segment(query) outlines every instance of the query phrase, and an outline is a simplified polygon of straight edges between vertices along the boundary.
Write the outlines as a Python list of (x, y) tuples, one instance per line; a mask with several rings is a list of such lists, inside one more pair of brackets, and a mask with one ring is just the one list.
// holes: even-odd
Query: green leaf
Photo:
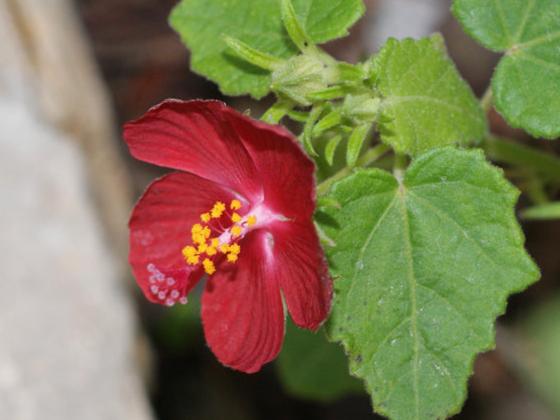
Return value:
[(248, 45), (234, 38), (228, 36), (224, 36), (224, 41), (229, 48), (235, 51), (236, 55), (249, 63), (254, 65), (264, 70), (273, 71), (282, 64), (282, 60), (275, 57), (254, 49)]
[(328, 328), (331, 338), (343, 343), (351, 361), (351, 372), (366, 381), (376, 411), (395, 420), (443, 418), (458, 411), (466, 396), (466, 386), (475, 355), (494, 347), (494, 319), (504, 312), (508, 295), (524, 289), (539, 277), (538, 269), (523, 249), (524, 237), (514, 216), (514, 207), (519, 192), (505, 180), (501, 171), (487, 163), (481, 151), (465, 151), (444, 147), (427, 153), (414, 160), (401, 181), (385, 171), (375, 169), (361, 170), (334, 185), (330, 196), (341, 206), (325, 208), (317, 218), (326, 233), (337, 245), (326, 249), (335, 281), (335, 300)]
[(320, 135), (324, 132), (334, 127), (338, 126), (341, 122), (342, 117), (339, 110), (333, 110), (326, 115), (317, 122), (314, 126), (312, 131), (312, 135), (316, 137)]
[(340, 143), (342, 139), (342, 135), (336, 135), (329, 139), (329, 140), (325, 148), (325, 158), (327, 162), (331, 167), (334, 163), (334, 159), (337, 148)]
[(300, 137), (303, 144), (304, 148), (309, 155), (314, 157), (318, 155), (314, 147), (312, 140), (313, 136), (312, 135), (313, 129), (315, 124), (325, 109), (323, 105), (318, 105), (313, 108), (310, 112), (307, 120), (304, 125), (303, 131)]
[(511, 165), (522, 167), (538, 173), (540, 178), (546, 181), (560, 182), (560, 158), (551, 153), (547, 153), (520, 143), (503, 138), (493, 136), (486, 139), (483, 144), (486, 153), (490, 159), (505, 163)]
[(352, 132), (349, 138), (348, 143), (346, 157), (347, 164), (351, 167), (355, 165), (358, 158), (362, 149), (368, 133), (371, 126), (370, 124), (363, 124), (363, 125), (356, 127)]
[(492, 86), (496, 108), (506, 119), (511, 126), (524, 129), (535, 137), (554, 138), (560, 136), (560, 97), (557, 93), (560, 89), (560, 56), (557, 52), (560, 48), (560, 2), (555, 0), (454, 0), (453, 12), (468, 34), (491, 50), (505, 53), (498, 66), (493, 77)]
[(280, 380), (287, 392), (297, 397), (325, 402), (333, 401), (349, 394), (356, 394), (364, 392), (363, 384), (358, 380), (350, 376), (348, 372), (348, 362), (342, 348), (338, 345), (328, 342), (325, 334), (321, 331), (314, 333), (295, 327), (291, 321), (287, 325), (287, 335), (276, 365)]
[(548, 203), (526, 209), (523, 211), (522, 216), (524, 219), (531, 220), (551, 220), (560, 219), (560, 202), (556, 202), (552, 203)]
[[(257, 99), (269, 93), (270, 73), (244, 61), (228, 49), (223, 37), (226, 35), (236, 39), (258, 51), (280, 58), (288, 58), (298, 53), (297, 47), (293, 44), (284, 28), (281, 17), (280, 0), (182, 0), (170, 15), (170, 23), (191, 51), (191, 65), (193, 70), (217, 83), (224, 94), (229, 95), (249, 94)], [(314, 42), (321, 43), (346, 35), (348, 28), (364, 13), (364, 6), (361, 0), (294, 0), (293, 3), (297, 16), (304, 26), (307, 33)]]
[(278, 124), (292, 109), (294, 105), (291, 102), (279, 100), (274, 104), (261, 116), (261, 120), (266, 122), (270, 124)]
[(487, 130), (485, 116), (470, 88), (461, 77), (453, 64), (446, 54), (441, 36), (436, 35), (420, 40), (407, 39), (400, 41), (390, 38), (374, 61), (373, 72), (377, 88), (382, 97), (379, 127), (383, 141), (391, 145), (397, 152), (415, 155), (436, 147), (457, 143), (464, 144), (468, 142), (482, 140)]
[(346, 94), (346, 89), (342, 86), (331, 86), (324, 89), (314, 92), (307, 94), (306, 96), (309, 100), (314, 101), (320, 101), (331, 100), (336, 99), (342, 97)]
[(300, 51), (304, 52), (307, 48), (312, 47), (312, 41), (307, 34), (298, 17), (291, 0), (281, 0), (281, 15), (284, 26), (293, 43), (298, 47)]
[(191, 350), (200, 344), (203, 337), (203, 333), (201, 328), (200, 311), (200, 298), (199, 291), (196, 290), (189, 295), (189, 301), (187, 305), (177, 305), (165, 311), (162, 318), (157, 323), (157, 327), (156, 332), (158, 341), (174, 352), (185, 354), (185, 350)]
[(534, 391), (549, 405), (556, 415), (560, 417), (560, 372), (560, 320), (560, 296), (556, 294), (553, 298), (542, 304), (524, 321), (520, 330), (522, 341), (520, 348), (514, 349), (513, 355), (523, 375), (526, 379), (524, 382), (529, 384)]

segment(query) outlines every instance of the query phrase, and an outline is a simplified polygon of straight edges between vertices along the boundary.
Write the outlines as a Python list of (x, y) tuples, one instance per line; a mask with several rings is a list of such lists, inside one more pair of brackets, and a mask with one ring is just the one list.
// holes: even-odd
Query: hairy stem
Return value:
[[(380, 144), (370, 149), (358, 159), (355, 166), (360, 167), (365, 167), (377, 160), (391, 149), (388, 145)], [(335, 182), (345, 177), (351, 173), (354, 168), (347, 166), (317, 185), (317, 195), (320, 196), (326, 194), (334, 182)]]
[(492, 88), (490, 84), (486, 90), (482, 97), (480, 101), (481, 106), (485, 113), (486, 115), (490, 111), (493, 105), (493, 97)]

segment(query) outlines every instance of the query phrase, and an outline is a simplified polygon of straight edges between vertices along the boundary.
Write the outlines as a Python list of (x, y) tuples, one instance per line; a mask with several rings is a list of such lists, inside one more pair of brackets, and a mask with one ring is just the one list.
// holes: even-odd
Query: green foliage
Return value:
[(159, 322), (157, 332), (160, 341), (166, 345), (168, 349), (178, 352), (183, 352), (199, 344), (202, 334), (200, 319), (200, 297), (197, 291), (190, 294), (188, 305), (178, 305), (166, 311), (165, 315)]
[(337, 246), (327, 249), (331, 269), (335, 279), (336, 296), (328, 329), (331, 338), (343, 343), (351, 361), (351, 372), (365, 380), (372, 397), (376, 411), (393, 419), (429, 419), (442, 418), (458, 411), (466, 395), (466, 385), (475, 355), (494, 346), (494, 319), (504, 312), (507, 295), (522, 290), (538, 278), (538, 270), (523, 248), (524, 238), (514, 216), (514, 206), (519, 193), (503, 177), (501, 171), (488, 164), (480, 151), (467, 151), (445, 148), (428, 152), (414, 160), (401, 181), (385, 171), (375, 169), (361, 170), (334, 185), (330, 195), (339, 205), (325, 208), (318, 218), (322, 228)]
[(522, 350), (515, 354), (522, 371), (528, 382), (538, 395), (546, 401), (554, 411), (556, 415), (560, 416), (560, 401), (558, 397), (560, 392), (560, 296), (555, 296), (555, 298), (541, 306), (524, 321), (521, 330)]
[(348, 143), (346, 159), (349, 166), (354, 166), (357, 160), (362, 149), (368, 133), (369, 129), (369, 124), (365, 124), (355, 128), (351, 134)]
[(537, 174), (544, 181), (551, 181), (560, 185), (560, 158), (556, 156), (514, 141), (493, 136), (489, 136), (484, 143), (484, 148), (486, 153), (490, 159), (526, 169)]
[[(239, 58), (228, 48), (224, 39), (226, 35), (242, 42), (241, 47), (248, 46), (258, 51), (280, 58), (288, 58), (298, 53), (297, 47), (291, 41), (283, 25), (280, 10), (280, 0), (182, 0), (172, 13), (170, 20), (171, 24), (191, 51), (191, 65), (194, 71), (216, 82), (224, 94), (233, 95), (249, 94), (257, 99), (269, 93), (271, 73)], [(315, 43), (322, 43), (346, 35), (348, 28), (363, 14), (364, 8), (362, 0), (294, 0), (293, 5), (298, 18), (304, 25), (308, 35)]]
[(483, 45), (491, 50), (505, 53), (495, 72), (492, 83), (496, 109), (503, 115), (511, 126), (522, 128), (536, 137), (554, 138), (560, 136), (560, 97), (557, 93), (560, 89), (560, 56), (557, 52), (560, 48), (560, 2), (555, 0), (454, 0), (453, 12), (468, 33)]
[(472, 92), (446, 54), (441, 36), (437, 35), (417, 41), (408, 39), (401, 41), (389, 39), (373, 62), (373, 75), (376, 87), (382, 98), (379, 126), (383, 141), (389, 144), (398, 152), (416, 155), (435, 147), (439, 147), (456, 143), (465, 144), (469, 142), (481, 140), (487, 131), (485, 116)]
[(553, 203), (547, 203), (526, 209), (523, 213), (523, 218), (533, 220), (551, 220), (560, 219), (560, 202), (555, 202)]
[[(301, 125), (299, 138), (306, 152), (318, 163), (318, 178), (327, 178), (316, 187), (321, 205), (315, 220), (334, 275), (336, 292), (328, 332), (335, 341), (342, 342), (350, 359), (350, 371), (365, 381), (377, 412), (397, 420), (442, 418), (457, 412), (466, 397), (466, 385), (475, 355), (494, 346), (494, 319), (505, 310), (507, 296), (526, 287), (539, 277), (538, 269), (523, 249), (524, 239), (513, 212), (519, 193), (479, 152), (443, 147), (481, 145), (492, 159), (508, 165), (535, 204), (546, 203), (560, 180), (560, 160), (551, 154), (490, 135), (484, 110), (449, 58), (441, 35), (422, 39), (388, 40), (378, 54), (359, 64), (340, 63), (315, 45), (344, 35), (365, 9), (361, 0), (182, 0), (172, 13), (171, 23), (191, 50), (192, 69), (217, 83), (223, 93), (233, 95), (249, 94), (257, 99), (272, 91), (278, 100), (261, 118), (272, 124), (289, 117)], [(522, 127), (534, 135), (552, 138), (559, 135), (560, 83), (560, 2), (556, 0), (454, 0), (453, 11), (469, 34), (491, 50), (505, 53), (491, 81), (496, 108), (513, 127)], [(341, 348), (325, 341), (323, 335), (299, 330), (289, 323), (286, 341), (276, 367), (287, 391), (302, 398), (329, 401), (361, 389), (361, 384), (347, 373), (347, 361)], [(176, 312), (164, 334), (181, 345), (177, 332), (192, 319), (192, 311)], [(530, 208), (522, 213), (525, 218), (544, 219), (560, 216), (558, 202)], [(374, 165), (381, 169), (394, 165), (394, 175), (380, 169), (352, 169)], [(493, 95), (484, 95), (484, 108)], [(394, 154), (378, 160), (392, 149)], [(409, 155), (413, 163), (405, 170)], [(546, 360), (551, 355), (539, 350)]]
[(337, 148), (340, 143), (342, 139), (342, 135), (337, 135), (330, 138), (325, 148), (325, 158), (327, 163), (332, 166), (334, 162), (334, 159)]
[(348, 372), (348, 362), (341, 347), (333, 343), (328, 342), (323, 331), (314, 333), (295, 327), (292, 322), (288, 322), (286, 339), (276, 365), (280, 379), (287, 392), (300, 398), (328, 402), (338, 399), (349, 394), (364, 393), (364, 387), (360, 381), (350, 376)]

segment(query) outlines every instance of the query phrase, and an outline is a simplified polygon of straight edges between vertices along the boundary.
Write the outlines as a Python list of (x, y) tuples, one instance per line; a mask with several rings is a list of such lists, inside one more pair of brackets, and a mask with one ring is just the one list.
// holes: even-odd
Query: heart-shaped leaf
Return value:
[[(191, 66), (193, 70), (217, 83), (224, 94), (231, 95), (249, 94), (257, 99), (269, 93), (270, 73), (254, 66), (237, 57), (228, 49), (224, 40), (224, 36), (235, 38), (255, 49), (280, 58), (287, 58), (298, 53), (297, 49), (288, 36), (281, 19), (280, 0), (182, 0), (172, 13), (170, 20), (172, 27), (180, 34), (183, 41), (191, 49)], [(364, 12), (363, 0), (292, 0), (297, 15), (311, 39), (317, 43), (322, 43), (346, 35), (348, 29)]]
[(498, 66), (493, 77), (492, 86), (496, 108), (505, 118), (512, 127), (522, 128), (534, 136), (552, 139), (560, 136), (560, 94), (560, 53), (560, 1), (554, 0), (454, 0), (453, 12), (468, 34), (487, 48), (505, 54)]
[(374, 60), (373, 73), (377, 88), (382, 97), (379, 126), (383, 141), (389, 144), (399, 152), (414, 155), (424, 152), (432, 148), (453, 144), (481, 140), (487, 132), (486, 118), (470, 88), (458, 73), (454, 65), (447, 55), (441, 36), (436, 35), (420, 40), (407, 39), (400, 41), (390, 38)]
[(351, 372), (365, 380), (372, 397), (376, 411), (394, 420), (443, 418), (458, 411), (466, 396), (466, 386), (475, 355), (494, 346), (494, 320), (504, 311), (508, 295), (524, 289), (538, 278), (540, 272), (524, 250), (524, 238), (513, 213), (518, 191), (504, 179), (501, 171), (487, 163), (482, 152), (445, 148), (426, 153), (414, 161), (401, 180), (379, 169), (361, 170), (335, 185), (330, 195), (339, 205), (327, 207), (317, 216), (323, 230), (337, 245), (327, 249), (331, 269), (335, 278), (335, 300), (328, 328), (330, 336), (343, 344), (351, 360)]

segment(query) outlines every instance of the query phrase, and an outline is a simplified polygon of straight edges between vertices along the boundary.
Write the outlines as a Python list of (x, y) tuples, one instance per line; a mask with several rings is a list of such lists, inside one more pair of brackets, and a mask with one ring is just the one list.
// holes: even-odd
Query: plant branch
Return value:
[(480, 101), (481, 106), (485, 113), (486, 115), (490, 111), (493, 106), (493, 96), (492, 89), (491, 85), (489, 85), (482, 97)]

